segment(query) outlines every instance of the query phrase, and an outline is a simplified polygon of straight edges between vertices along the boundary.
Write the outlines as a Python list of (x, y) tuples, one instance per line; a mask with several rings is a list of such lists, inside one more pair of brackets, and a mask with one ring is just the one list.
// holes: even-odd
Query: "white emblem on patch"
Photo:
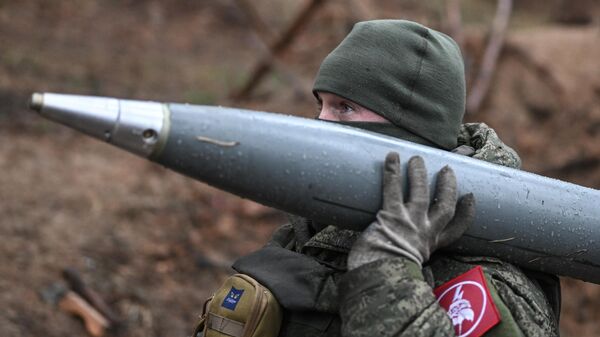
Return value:
[(449, 308), (447, 312), (451, 319), (454, 326), (459, 326), (458, 330), (460, 335), (462, 335), (462, 324), (464, 320), (473, 321), (474, 317), (474, 312), (472, 309), (471, 303), (467, 300), (463, 298), (462, 285), (456, 288), (452, 303)]
[(481, 266), (477, 266), (463, 274), (458, 276), (438, 287), (433, 290), (440, 306), (446, 311), (451, 323), (453, 324), (455, 335), (459, 337), (482, 337), (488, 331), (501, 321), (498, 311), (493, 301), (486, 283), (486, 279), (483, 273)]
[[(482, 320), (487, 302), (487, 298), (485, 290), (479, 283), (472, 281), (463, 281), (452, 286), (444, 291), (438, 298), (438, 302), (441, 300), (453, 290), (455, 290), (452, 302), (448, 308), (447, 313), (451, 319), (454, 326), (459, 326), (457, 336), (462, 337), (467, 337), (474, 331)], [(479, 302), (481, 308), (480, 312), (475, 313), (472, 306), (471, 301), (463, 298), (463, 286), (473, 286), (477, 291), (471, 295), (476, 295), (476, 302)], [(462, 332), (462, 325), (466, 320), (472, 323), (466, 332)]]

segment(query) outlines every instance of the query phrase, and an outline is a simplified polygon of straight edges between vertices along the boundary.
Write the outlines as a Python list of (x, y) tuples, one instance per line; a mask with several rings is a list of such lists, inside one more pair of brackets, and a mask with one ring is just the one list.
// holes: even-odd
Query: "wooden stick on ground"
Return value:
[(120, 320), (117, 314), (111, 310), (107, 304), (97, 292), (87, 286), (77, 271), (71, 268), (67, 268), (63, 270), (63, 277), (67, 282), (72, 290), (83, 298), (96, 309), (113, 324), (118, 324)]
[(80, 296), (72, 291), (68, 291), (60, 301), (58, 304), (61, 309), (67, 312), (75, 315), (81, 318), (83, 321), (87, 331), (94, 337), (101, 337), (110, 326), (110, 322), (100, 313)]
[(274, 64), (273, 59), (280, 57), (289, 47), (304, 27), (309, 20), (316, 12), (316, 10), (327, 0), (310, 0), (306, 5), (284, 31), (278, 39), (270, 44), (269, 49), (272, 54), (262, 58), (255, 67), (245, 85), (231, 96), (236, 101), (246, 99), (249, 95), (260, 82), (265, 75), (273, 68)]
[(488, 45), (485, 51), (479, 73), (471, 89), (467, 99), (466, 109), (469, 114), (479, 110), (489, 88), (497, 63), (498, 58), (503, 45), (504, 39), (512, 11), (512, 0), (498, 0), (497, 11), (493, 22)]

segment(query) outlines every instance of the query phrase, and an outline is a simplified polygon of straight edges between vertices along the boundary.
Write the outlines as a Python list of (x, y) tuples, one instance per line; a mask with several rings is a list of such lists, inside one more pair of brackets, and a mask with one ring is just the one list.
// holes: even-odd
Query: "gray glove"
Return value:
[(452, 169), (446, 166), (439, 171), (437, 178), (435, 196), (431, 205), (425, 165), (423, 159), (417, 156), (410, 159), (408, 165), (408, 201), (404, 203), (402, 192), (402, 180), (399, 155), (395, 152), (390, 152), (385, 159), (383, 178), (383, 207), (377, 214), (376, 219), (361, 235), (352, 248), (348, 257), (348, 269), (353, 269), (365, 264), (379, 259), (402, 256), (410, 259), (420, 265), (428, 260), (431, 254), (439, 248), (447, 246), (459, 238), (473, 221), (475, 201), (472, 193), (466, 195), (457, 202), (457, 187), (456, 178)]

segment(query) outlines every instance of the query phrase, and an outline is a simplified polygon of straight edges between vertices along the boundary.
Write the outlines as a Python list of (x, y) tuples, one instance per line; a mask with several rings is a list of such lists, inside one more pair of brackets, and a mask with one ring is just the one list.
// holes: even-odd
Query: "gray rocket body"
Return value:
[[(399, 152), (403, 164), (417, 154), (425, 159), (431, 183), (435, 180), (435, 173), (445, 165), (450, 165), (456, 173), (460, 194), (474, 193), (476, 201), (476, 217), (474, 223), (460, 240), (447, 249), (454, 253), (496, 257), (529, 269), (572, 277), (600, 284), (600, 207), (595, 206), (600, 198), (600, 191), (442, 151), (378, 134), (337, 124), (284, 115), (229, 108), (175, 104), (145, 103), (153, 118), (146, 116), (136, 123), (128, 122), (129, 133), (141, 137), (138, 142), (131, 138), (110, 137), (111, 131), (92, 134), (89, 123), (84, 128), (69, 123), (64, 111), (86, 110), (86, 97), (65, 95), (46, 94), (33, 99), (33, 106), (46, 116), (157, 162), (171, 169), (237, 195), (292, 213), (348, 229), (362, 230), (372, 221), (381, 204), (381, 177), (383, 160), (389, 151)], [(142, 106), (121, 99), (121, 106)], [(61, 100), (70, 97), (80, 97), (80, 103)], [(133, 119), (116, 116), (114, 123)], [(119, 114), (131, 114), (126, 107)]]

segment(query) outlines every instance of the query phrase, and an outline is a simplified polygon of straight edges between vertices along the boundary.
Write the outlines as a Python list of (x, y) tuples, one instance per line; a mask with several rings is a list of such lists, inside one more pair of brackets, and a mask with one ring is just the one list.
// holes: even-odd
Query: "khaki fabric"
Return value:
[(465, 106), (465, 80), (463, 60), (458, 45), (447, 35), (414, 22), (402, 20), (375, 20), (356, 23), (348, 35), (322, 62), (313, 87), (313, 92), (330, 92), (355, 102), (384, 117), (396, 126), (432, 143), (441, 148), (449, 150), (456, 146), (457, 134), (463, 117)]
[(199, 323), (194, 333), (194, 337), (273, 337), (278, 335), (282, 319), (282, 312), (279, 304), (270, 291), (248, 275), (236, 274), (227, 279), (224, 283), (207, 302)]

